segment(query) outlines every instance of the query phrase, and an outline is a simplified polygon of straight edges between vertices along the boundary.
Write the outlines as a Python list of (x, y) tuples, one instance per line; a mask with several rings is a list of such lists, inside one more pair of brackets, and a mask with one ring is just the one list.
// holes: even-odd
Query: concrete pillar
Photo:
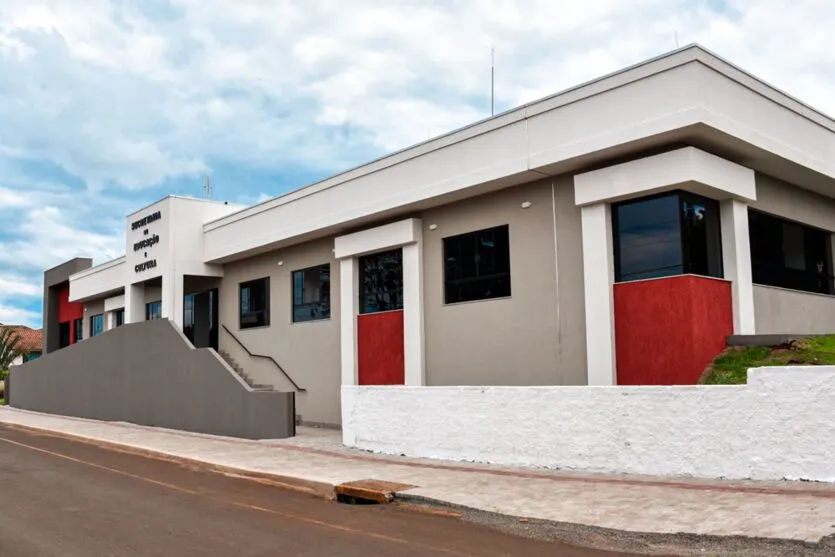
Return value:
[(755, 318), (748, 219), (748, 206), (745, 202), (734, 199), (721, 201), (720, 210), (724, 278), (732, 282), (732, 295), (734, 326), (734, 335), (755, 334)]
[(588, 385), (616, 385), (616, 378), (613, 289), (614, 277), (613, 243), (610, 206), (606, 202), (585, 206), (581, 208), (586, 332)]
[(184, 274), (175, 272), (164, 276), (162, 280), (161, 317), (165, 319), (171, 319), (181, 331), (183, 327), (184, 293)]
[(145, 320), (145, 285), (142, 283), (127, 286), (125, 290), (125, 313), (124, 320), (126, 324), (140, 322)]
[(358, 266), (354, 257), (347, 257), (340, 260), (340, 327), (341, 365), (342, 385), (356, 385), (358, 381), (357, 348), (356, 339), (356, 323), (358, 312)]
[(403, 266), (404, 301), (404, 342), (405, 386), (425, 386), (424, 335), (423, 269), (422, 229), (418, 230), (417, 243), (406, 245), (402, 248)]

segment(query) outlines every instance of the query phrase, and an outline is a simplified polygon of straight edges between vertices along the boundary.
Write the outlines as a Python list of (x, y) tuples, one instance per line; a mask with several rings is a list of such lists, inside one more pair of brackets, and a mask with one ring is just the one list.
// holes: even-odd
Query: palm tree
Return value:
[(10, 327), (0, 327), (0, 375), (5, 375), (14, 360), (23, 354), (24, 350), (20, 347), (21, 339), (15, 330)]

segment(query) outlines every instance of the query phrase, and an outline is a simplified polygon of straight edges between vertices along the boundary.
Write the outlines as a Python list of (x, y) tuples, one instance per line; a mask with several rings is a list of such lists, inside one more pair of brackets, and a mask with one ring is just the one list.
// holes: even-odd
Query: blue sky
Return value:
[(700, 43), (825, 112), (835, 113), (835, 50), (829, 47), (835, 16), (828, 0), (654, 0), (558, 2), (551, 0), (417, 0), (379, 1), (119, 0), (0, 0), (0, 322), (40, 325), (42, 270), (75, 256), (88, 256), (99, 262), (122, 254), (124, 215), (169, 193), (199, 196), (205, 175), (213, 176), (214, 197), (247, 204), (285, 192), (386, 153), (490, 115), (490, 48), (496, 47), (496, 110), (510, 108), (675, 48), (676, 44)]

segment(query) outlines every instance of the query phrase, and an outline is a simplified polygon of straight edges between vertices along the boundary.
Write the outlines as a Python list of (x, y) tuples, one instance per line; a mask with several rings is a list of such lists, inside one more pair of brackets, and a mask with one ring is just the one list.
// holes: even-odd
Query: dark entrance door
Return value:
[(184, 296), (184, 307), (183, 332), (196, 348), (202, 348), (211, 347), (218, 351), (218, 289), (214, 288), (200, 293)]
[(70, 322), (59, 323), (59, 348), (63, 348), (69, 346), (70, 344), (71, 333), (70, 328)]

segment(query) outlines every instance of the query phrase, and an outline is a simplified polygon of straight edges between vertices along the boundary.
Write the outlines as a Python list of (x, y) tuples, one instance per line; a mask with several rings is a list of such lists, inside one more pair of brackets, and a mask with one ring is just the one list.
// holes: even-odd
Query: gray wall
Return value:
[(284, 438), (294, 435), (294, 393), (253, 391), (210, 349), (195, 350), (169, 320), (163, 319), (126, 325), (45, 356), (22, 366), (13, 366), (11, 374), (12, 406), (35, 411), (109, 421), (118, 421), (204, 433), (256, 439), (265, 438)]
[(93, 259), (85, 258), (75, 258), (44, 272), (43, 323), (43, 354), (54, 351), (59, 349), (58, 304), (58, 288), (68, 280), (71, 275), (91, 267)]
[[(296, 410), (304, 423), (336, 425), (340, 423), (340, 405), (339, 292), (339, 265), (333, 255), (333, 238), (325, 238), (226, 265), (219, 295), (221, 324), (229, 328), (252, 353), (274, 357), (298, 385), (308, 391), (296, 393)], [(292, 323), (292, 272), (325, 263), (330, 264), (330, 277), (331, 319)], [(270, 326), (239, 330), (239, 283), (268, 276), (270, 277)], [(256, 358), (250, 358), (221, 327), (219, 334), (219, 349), (228, 352), (256, 383), (270, 384), (281, 390), (292, 390), (292, 386), (270, 362)]]
[[(427, 385), (581, 385), (586, 383), (585, 344), (580, 210), (574, 206), (572, 177), (560, 177), (530, 183), (426, 211), (421, 215), (424, 225), (424, 287)], [(511, 296), (507, 298), (444, 305), (443, 238), (505, 224), (510, 226)], [(520, 207), (525, 201), (532, 204), (527, 210)]]

